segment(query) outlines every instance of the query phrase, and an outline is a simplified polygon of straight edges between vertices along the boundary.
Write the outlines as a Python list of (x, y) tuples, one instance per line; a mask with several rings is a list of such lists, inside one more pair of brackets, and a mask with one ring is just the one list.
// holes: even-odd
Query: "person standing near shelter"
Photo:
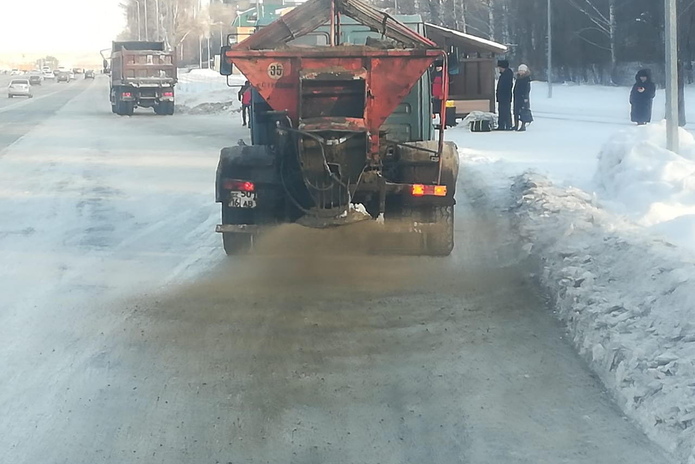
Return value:
[(518, 67), (516, 80), (513, 91), (514, 121), (514, 130), (519, 131), (526, 131), (526, 126), (533, 121), (532, 115), (530, 109), (530, 95), (531, 87), (530, 70), (524, 63)]
[(437, 63), (433, 76), (431, 88), (432, 100), (432, 111), (433, 115), (438, 115), (441, 111), (442, 99), (444, 98), (443, 83), (443, 66)]
[(498, 60), (498, 67), (500, 74), (497, 85), (496, 94), (496, 98), (498, 105), (498, 125), (497, 130), (512, 130), (512, 119), (511, 115), (512, 97), (513, 82), (514, 78), (513, 72), (509, 67), (509, 62), (506, 60)]
[(655, 85), (651, 80), (649, 70), (643, 69), (636, 73), (636, 81), (632, 88), (630, 95), (631, 113), (631, 121), (637, 123), (637, 125), (645, 125), (651, 121), (653, 98), (654, 100), (656, 89)]
[(250, 127), (250, 109), (252, 97), (251, 88), (250, 82), (247, 80), (241, 88), (238, 93), (238, 98), (242, 105), (241, 111), (242, 115), (242, 126), (247, 126), (247, 116), (249, 120), (248, 122)]

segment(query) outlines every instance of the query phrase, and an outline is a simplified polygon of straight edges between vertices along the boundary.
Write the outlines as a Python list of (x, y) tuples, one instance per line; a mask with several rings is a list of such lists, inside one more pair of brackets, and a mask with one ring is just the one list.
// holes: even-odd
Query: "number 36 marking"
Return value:
[(268, 66), (267, 73), (270, 78), (276, 80), (280, 79), (283, 76), (284, 72), (284, 68), (282, 63), (278, 62), (273, 62)]

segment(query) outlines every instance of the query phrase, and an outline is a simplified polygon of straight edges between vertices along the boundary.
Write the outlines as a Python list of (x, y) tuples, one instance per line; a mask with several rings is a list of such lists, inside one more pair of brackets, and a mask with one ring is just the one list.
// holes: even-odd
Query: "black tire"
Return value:
[(123, 114), (128, 116), (132, 116), (134, 112), (134, 106), (135, 106), (133, 101), (126, 101), (124, 102), (123, 103)]
[(454, 244), (454, 206), (427, 206), (415, 208), (404, 206), (402, 212), (402, 217), (417, 223), (423, 224), (426, 228), (423, 233), (422, 254), (433, 256), (449, 256), (453, 250)]
[(8, 98), (13, 98), (13, 95), (8, 94)]
[(112, 113), (116, 114), (117, 113), (116, 108), (115, 102), (114, 104), (112, 101), (111, 105), (111, 109)]
[[(254, 237), (253, 234), (233, 233), (222, 233), (223, 245), (225, 252), (228, 256), (246, 254), (252, 250)], [(240, 222), (236, 216), (235, 209), (222, 204), (221, 210), (222, 224), (237, 224)]]
[(168, 115), (173, 115), (175, 111), (175, 105), (173, 101), (169, 101), (168, 103), (167, 101), (163, 108), (164, 110), (163, 114)]
[(454, 248), (454, 206), (443, 206), (441, 207), (434, 207), (432, 212), (434, 221), (433, 226), (433, 230), (428, 232), (425, 236), (425, 245), (427, 254), (431, 256), (449, 256)]
[(252, 250), (253, 238), (251, 234), (229, 233), (222, 233), (223, 245), (226, 255), (231, 256), (246, 254)]

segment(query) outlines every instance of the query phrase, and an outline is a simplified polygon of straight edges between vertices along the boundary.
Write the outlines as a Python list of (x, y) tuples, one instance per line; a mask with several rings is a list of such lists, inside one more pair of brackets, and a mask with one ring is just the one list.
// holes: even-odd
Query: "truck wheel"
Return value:
[[(224, 251), (228, 256), (243, 254), (250, 252), (253, 245), (253, 234), (229, 233), (222, 233)], [(239, 223), (234, 209), (222, 204), (221, 212), (222, 220), (222, 224), (235, 224)]]
[(169, 103), (168, 101), (165, 107), (166, 111), (164, 114), (169, 115), (173, 115), (175, 112), (175, 105), (173, 101), (170, 101)]
[(223, 233), (222, 236), (225, 253), (229, 256), (238, 255), (247, 253), (252, 249), (252, 234)]
[(123, 114), (125, 115), (132, 116), (134, 112), (134, 102), (130, 101), (127, 101), (123, 102)]
[(401, 217), (409, 222), (422, 224), (425, 228), (422, 232), (423, 241), (421, 243), (420, 253), (431, 256), (447, 256), (451, 254), (454, 246), (454, 206), (422, 206), (415, 208), (408, 206), (404, 206), (402, 210)]
[(431, 256), (447, 256), (451, 254), (454, 246), (454, 206), (439, 206), (433, 208), (432, 212), (434, 221), (432, 226), (433, 230), (429, 231), (425, 236), (425, 243), (427, 254)]
[(164, 114), (162, 110), (163, 110), (162, 104), (160, 103), (158, 103), (153, 106), (154, 113), (158, 115), (162, 115)]
[(117, 112), (116, 105), (113, 103), (111, 103), (111, 109), (112, 113), (116, 114)]

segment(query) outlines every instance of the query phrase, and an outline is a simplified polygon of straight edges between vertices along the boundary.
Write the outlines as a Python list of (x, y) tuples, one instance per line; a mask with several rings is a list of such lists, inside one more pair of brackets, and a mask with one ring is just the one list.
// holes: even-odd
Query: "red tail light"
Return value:
[(414, 184), (411, 188), (411, 195), (416, 197), (427, 196), (438, 196), (442, 197), (447, 195), (447, 189), (446, 185), (432, 185)]
[(168, 92), (166, 91), (162, 93), (162, 96), (165, 97), (173, 97), (173, 92), (168, 91)]
[(122, 95), (122, 97), (130, 97), (133, 95), (129, 92), (123, 92)]
[(225, 179), (223, 182), (223, 187), (225, 190), (240, 191), (251, 192), (255, 191), (255, 184), (252, 182), (239, 180)]

